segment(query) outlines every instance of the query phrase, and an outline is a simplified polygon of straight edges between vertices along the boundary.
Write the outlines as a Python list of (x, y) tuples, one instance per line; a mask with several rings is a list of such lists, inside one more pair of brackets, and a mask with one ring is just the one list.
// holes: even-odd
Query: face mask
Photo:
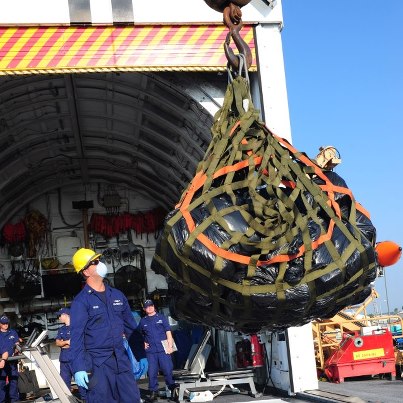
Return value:
[(96, 272), (100, 277), (104, 278), (106, 276), (107, 272), (107, 267), (103, 262), (99, 262), (97, 266), (96, 267)]

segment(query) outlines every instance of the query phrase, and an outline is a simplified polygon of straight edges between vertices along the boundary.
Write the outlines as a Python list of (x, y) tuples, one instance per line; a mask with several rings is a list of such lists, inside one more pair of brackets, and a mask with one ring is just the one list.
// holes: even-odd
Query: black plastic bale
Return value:
[[(371, 291), (371, 283), (376, 277), (375, 230), (365, 211), (355, 200), (343, 179), (332, 171), (324, 172), (304, 154), (297, 151), (286, 141), (275, 136), (258, 120), (258, 112), (252, 108), (241, 114), (231, 112), (233, 100), (226, 103), (212, 130), (213, 140), (193, 180), (183, 194), (177, 208), (168, 214), (163, 231), (159, 239), (152, 265), (154, 270), (167, 276), (171, 303), (171, 312), (174, 317), (223, 329), (253, 333), (264, 328), (274, 330), (305, 324), (316, 318), (330, 317), (347, 306), (364, 301)], [(237, 88), (232, 87), (232, 97), (236, 96)]]

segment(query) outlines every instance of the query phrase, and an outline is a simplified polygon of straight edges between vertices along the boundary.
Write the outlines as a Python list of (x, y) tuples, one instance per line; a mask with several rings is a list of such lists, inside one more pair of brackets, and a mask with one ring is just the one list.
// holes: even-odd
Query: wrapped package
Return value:
[[(364, 301), (371, 291), (371, 284), (376, 276), (377, 261), (374, 248), (376, 232), (365, 209), (356, 201), (344, 180), (333, 171), (325, 171), (286, 141), (273, 134), (259, 119), (259, 113), (252, 105), (246, 80), (239, 76), (228, 87), (223, 107), (217, 114), (212, 129), (212, 141), (192, 180), (175, 209), (167, 215), (151, 266), (156, 272), (165, 274), (168, 281), (172, 315), (176, 318), (204, 324), (221, 329), (251, 333), (264, 329), (277, 330), (307, 323), (313, 319), (330, 317), (347, 306)], [(248, 111), (243, 108), (245, 98), (249, 103)]]

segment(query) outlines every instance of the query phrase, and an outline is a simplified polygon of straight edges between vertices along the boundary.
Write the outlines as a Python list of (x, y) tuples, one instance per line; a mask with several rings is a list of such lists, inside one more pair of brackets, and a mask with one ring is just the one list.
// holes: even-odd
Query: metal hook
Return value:
[(239, 59), (234, 53), (234, 52), (230, 46), (230, 42), (231, 38), (232, 38), (240, 54), (245, 55), (246, 65), (246, 69), (249, 69), (252, 63), (252, 56), (251, 51), (247, 43), (243, 39), (240, 34), (240, 30), (242, 29), (243, 25), (241, 18), (242, 14), (240, 8), (231, 4), (230, 6), (225, 8), (223, 13), (225, 25), (229, 28), (229, 32), (226, 37), (224, 44), (224, 51), (229, 64), (235, 70), (239, 70)]

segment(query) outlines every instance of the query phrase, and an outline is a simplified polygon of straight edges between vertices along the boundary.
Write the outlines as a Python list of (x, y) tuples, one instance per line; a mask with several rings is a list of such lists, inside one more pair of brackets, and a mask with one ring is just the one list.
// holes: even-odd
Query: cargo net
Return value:
[[(239, 76), (228, 87), (223, 106), (217, 113), (212, 130), (213, 139), (192, 180), (175, 209), (167, 215), (152, 264), (153, 270), (167, 275), (171, 304), (170, 309), (174, 317), (223, 329), (250, 333), (265, 329), (277, 330), (304, 324), (316, 318), (329, 318), (347, 306), (364, 301), (371, 291), (371, 283), (376, 278), (375, 230), (366, 212), (355, 200), (343, 179), (332, 171), (323, 171), (303, 153), (299, 152), (286, 141), (271, 133), (259, 119), (259, 113), (251, 103), (247, 81)], [(245, 111), (243, 106), (246, 99), (250, 107)]]

